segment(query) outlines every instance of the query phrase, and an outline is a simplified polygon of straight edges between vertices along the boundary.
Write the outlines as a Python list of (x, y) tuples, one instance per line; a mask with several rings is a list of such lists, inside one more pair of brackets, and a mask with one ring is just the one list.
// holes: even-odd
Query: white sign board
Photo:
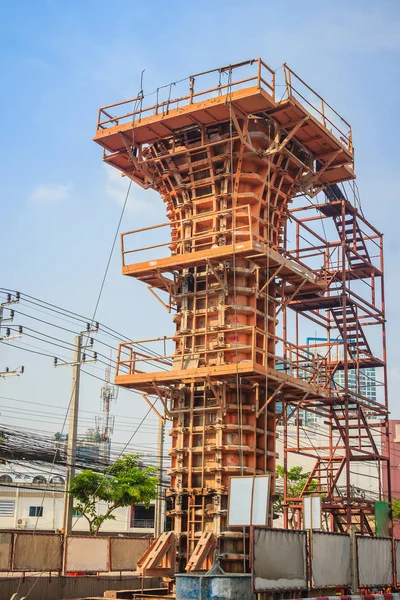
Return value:
[(305, 496), (303, 499), (303, 525), (304, 529), (309, 529), (316, 530), (322, 528), (322, 513), (321, 496)]
[(229, 495), (228, 526), (233, 527), (240, 527), (254, 525), (264, 526), (268, 524), (269, 493), (270, 491), (270, 475), (261, 475), (263, 476), (243, 477), (230, 477)]

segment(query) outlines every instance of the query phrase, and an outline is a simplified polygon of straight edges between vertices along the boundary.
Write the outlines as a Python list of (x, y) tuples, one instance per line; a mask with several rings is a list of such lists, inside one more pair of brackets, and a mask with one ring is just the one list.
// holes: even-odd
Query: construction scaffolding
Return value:
[[(344, 195), (339, 183), (354, 180), (352, 135), (349, 123), (284, 64), (284, 93), (276, 94), (275, 73), (260, 58), (192, 76), (187, 80), (188, 90), (178, 98), (171, 98), (175, 84), (165, 87), (168, 96), (149, 107), (144, 107), (144, 95), (100, 109), (95, 139), (104, 149), (104, 160), (143, 187), (158, 190), (166, 206), (168, 222), (122, 234), (122, 272), (143, 282), (172, 316), (177, 328), (173, 336), (141, 341), (150, 351), (137, 352), (135, 342), (120, 344), (115, 384), (141, 391), (144, 398), (162, 418), (172, 420), (171, 483), (168, 493), (173, 500), (173, 532), (163, 534), (141, 560), (144, 574), (171, 575), (178, 570), (202, 570), (216, 547), (222, 567), (229, 572), (247, 571), (248, 532), (227, 527), (228, 488), (230, 476), (271, 474), (274, 489), (277, 423), (282, 423), (286, 438), (289, 422), (301, 427), (297, 412), (304, 409), (321, 417), (328, 428), (328, 441), (322, 448), (298, 443), (293, 448), (284, 439), (285, 459), (292, 452), (315, 457), (315, 466), (300, 498), (289, 498), (285, 479), (285, 513), (292, 511), (301, 526), (302, 496), (316, 489), (324, 496), (323, 508), (330, 516), (330, 529), (344, 529), (357, 522), (362, 530), (370, 528), (371, 502), (357, 503), (351, 495), (351, 461), (370, 461), (379, 465), (388, 459), (377, 446), (368, 424), (387, 426), (382, 237)], [(348, 376), (370, 364), (382, 370), (382, 399), (378, 402), (367, 401), (359, 390), (349, 389)], [(324, 330), (327, 341), (321, 351), (302, 342), (305, 322)], [(383, 331), (373, 339), (381, 344), (380, 354), (374, 351), (366, 336), (369, 325), (377, 325)], [(316, 232), (318, 223), (333, 222), (333, 240)], [(337, 496), (337, 482), (344, 473), (348, 493)], [(309, 199), (308, 206), (289, 208), (296, 197)], [(334, 374), (344, 371), (343, 386), (339, 389)], [(320, 191), (326, 195), (324, 204), (315, 200)], [(143, 235), (155, 243), (141, 247)], [(366, 285), (370, 295), (357, 288)]]

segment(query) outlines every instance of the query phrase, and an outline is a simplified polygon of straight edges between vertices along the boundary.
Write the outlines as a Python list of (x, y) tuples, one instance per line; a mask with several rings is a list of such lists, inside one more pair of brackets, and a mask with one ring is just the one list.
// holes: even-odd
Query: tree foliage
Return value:
[[(293, 498), (299, 498), (310, 476), (310, 472), (303, 472), (303, 467), (299, 466), (292, 466), (287, 472), (287, 496)], [(284, 504), (283, 490), (278, 496), (274, 503), (274, 512), (278, 514), (283, 514)], [(307, 495), (318, 490), (318, 482), (312, 479), (307, 488)], [(276, 469), (279, 478), (283, 479), (284, 475), (284, 468), (277, 464)], [(294, 514), (292, 510), (292, 514), (289, 515), (289, 524), (294, 528)]]
[[(72, 479), (69, 491), (76, 501), (75, 510), (86, 518), (92, 535), (97, 535), (102, 524), (107, 520), (115, 520), (113, 513), (117, 508), (129, 506), (140, 503), (148, 507), (151, 500), (156, 497), (158, 481), (154, 474), (157, 470), (153, 467), (142, 468), (138, 466), (137, 455), (128, 455), (119, 459), (110, 467), (99, 472), (95, 472), (88, 469), (83, 471)], [(102, 515), (96, 505), (100, 501), (106, 503), (106, 510)]]
[(392, 518), (394, 522), (400, 522), (400, 500), (396, 498), (395, 497), (392, 501), (391, 505), (392, 509)]

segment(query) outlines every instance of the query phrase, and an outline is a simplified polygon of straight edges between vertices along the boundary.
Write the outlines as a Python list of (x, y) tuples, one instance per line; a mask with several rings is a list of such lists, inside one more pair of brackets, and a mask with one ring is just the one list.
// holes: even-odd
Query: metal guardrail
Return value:
[[(259, 219), (251, 214), (251, 204), (230, 209), (198, 214), (186, 219), (174, 220), (159, 224), (126, 232), (121, 235), (121, 245), (122, 265), (127, 266), (127, 255), (146, 253), (159, 248), (169, 248), (174, 255), (180, 255), (203, 250), (219, 245), (219, 241), (223, 238), (224, 244), (237, 244), (253, 240), (259, 241), (260, 237), (257, 231), (253, 226)], [(141, 234), (156, 230), (166, 230), (173, 239), (153, 245), (126, 249), (129, 244)], [(197, 224), (221, 221), (225, 221), (224, 227), (211, 227), (205, 231), (200, 230), (193, 235), (189, 235)]]
[[(215, 357), (216, 353), (224, 355), (234, 352), (238, 354), (240, 362), (251, 361), (260, 366), (270, 366), (274, 360), (275, 370), (314, 386), (325, 387), (327, 383), (327, 359), (319, 355), (314, 356), (277, 336), (267, 336), (266, 332), (254, 326), (243, 326), (220, 329), (219, 331), (211, 330), (202, 333), (205, 339), (204, 345), (182, 351), (176, 348), (177, 336), (171, 336), (120, 343), (118, 353), (116, 371), (116, 376), (141, 374), (184, 369), (197, 367), (199, 362), (206, 366), (210, 366), (210, 356)], [(266, 352), (267, 341), (273, 338), (282, 355)], [(187, 349), (187, 340), (197, 336), (192, 333), (179, 335), (180, 348)], [(150, 345), (150, 350), (154, 349), (152, 353), (145, 354), (134, 349), (140, 344)], [(223, 343), (219, 343), (220, 336), (223, 336)], [(166, 351), (169, 344), (170, 352)]]
[[(134, 98), (105, 106), (100, 108), (98, 115), (97, 129), (106, 129), (130, 120), (139, 121), (144, 117), (161, 114), (168, 114), (169, 110), (187, 105), (191, 105), (199, 101), (224, 94), (228, 95), (239, 89), (243, 89), (251, 85), (266, 91), (274, 98), (275, 94), (275, 72), (259, 58), (210, 70), (192, 75), (178, 82), (174, 82), (159, 88), (151, 95), (156, 94), (156, 103), (149, 107), (143, 108), (143, 102), (147, 96), (141, 95)], [(172, 90), (176, 85), (183, 82), (189, 82), (188, 91), (179, 97), (171, 98)], [(168, 92), (167, 100), (160, 102), (159, 97), (163, 89)], [(209, 81), (216, 82), (208, 86), (202, 87), (202, 82)], [(238, 72), (242, 74), (237, 78), (233, 78), (233, 74)], [(227, 77), (226, 83), (222, 79), (223, 75)], [(118, 111), (111, 114), (112, 110), (118, 108)], [(119, 113), (124, 108), (126, 112)]]
[(331, 132), (342, 144), (348, 151), (353, 152), (352, 137), (352, 130), (350, 124), (328, 103), (291, 69), (284, 62), (283, 67), (286, 89), (286, 98), (297, 97), (307, 104), (307, 110), (321, 122), (327, 129), (331, 128)]
[[(147, 117), (158, 115), (166, 116), (170, 110), (192, 105), (205, 100), (224, 95), (228, 96), (238, 90), (253, 87), (268, 93), (277, 104), (292, 98), (298, 98), (307, 111), (335, 136), (348, 151), (353, 152), (351, 126), (339, 113), (290, 68), (284, 63), (283, 68), (285, 92), (280, 99), (276, 101), (276, 72), (271, 68), (259, 57), (251, 60), (229, 65), (188, 76), (180, 81), (174, 82), (158, 88), (150, 94), (146, 95), (142, 93), (133, 98), (101, 107), (98, 112), (97, 130), (103, 130), (132, 121), (136, 123)], [(184, 84), (183, 95), (172, 97), (173, 90)], [(144, 106), (145, 99), (155, 95), (157, 101), (149, 106)], [(166, 94), (166, 99), (160, 100), (162, 94)]]

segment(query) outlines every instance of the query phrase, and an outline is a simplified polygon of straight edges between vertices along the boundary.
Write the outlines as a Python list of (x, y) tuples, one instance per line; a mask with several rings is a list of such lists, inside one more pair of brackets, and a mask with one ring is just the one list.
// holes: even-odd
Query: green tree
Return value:
[[(292, 466), (287, 472), (287, 497), (299, 498), (310, 475), (310, 472), (303, 472), (303, 467), (299, 466)], [(283, 490), (280, 494), (279, 492), (274, 503), (274, 512), (277, 514), (283, 514), (284, 504)], [(308, 484), (307, 495), (318, 490), (318, 483), (315, 479)], [(279, 478), (283, 479), (284, 475), (284, 467), (277, 465), (276, 470)], [(289, 516), (289, 523), (292, 529), (295, 525), (294, 520), (295, 515), (293, 511)]]
[(392, 509), (392, 517), (393, 521), (397, 523), (400, 522), (400, 500), (396, 498), (393, 498), (392, 501), (391, 505)]
[(101, 442), (101, 435), (98, 429), (89, 428), (86, 432), (85, 435), (85, 440), (90, 442), (99, 443)]
[[(102, 524), (107, 520), (116, 520), (112, 513), (118, 508), (140, 503), (148, 507), (157, 494), (158, 479), (153, 474), (158, 470), (153, 467), (139, 468), (136, 455), (128, 455), (119, 459), (110, 467), (99, 472), (95, 472), (91, 470), (84, 470), (71, 481), (69, 492), (77, 502), (75, 508), (79, 514), (83, 515), (88, 521), (91, 535), (97, 535)], [(107, 507), (104, 514), (100, 514), (97, 503), (101, 501), (105, 502)]]

